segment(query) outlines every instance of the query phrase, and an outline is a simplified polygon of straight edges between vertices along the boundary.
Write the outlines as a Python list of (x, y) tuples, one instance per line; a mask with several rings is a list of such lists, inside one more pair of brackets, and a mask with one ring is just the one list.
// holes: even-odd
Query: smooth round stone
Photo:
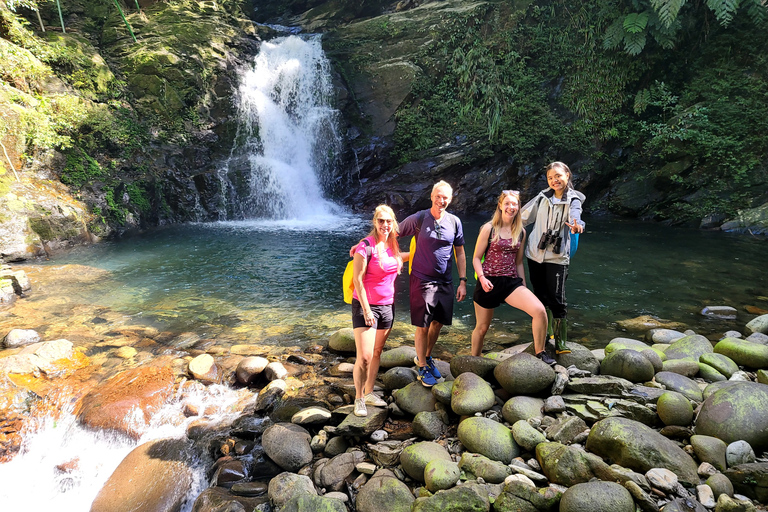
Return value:
[(322, 407), (309, 407), (296, 412), (291, 418), (291, 423), (302, 425), (308, 425), (326, 423), (332, 416), (331, 412), (327, 409)]
[(706, 386), (702, 393), (703, 399), (705, 400), (715, 392), (722, 388), (731, 386), (739, 383), (739, 381), (731, 380), (726, 381), (720, 381), (714, 382)]
[(764, 450), (768, 447), (768, 416), (765, 412), (768, 408), (768, 386), (762, 384), (750, 382), (742, 382), (727, 387), (723, 387), (709, 396), (702, 405), (696, 419), (696, 434), (716, 437), (727, 443), (743, 440), (750, 444), (753, 449)]
[(450, 454), (439, 444), (425, 441), (408, 446), (400, 453), (400, 463), (407, 474), (412, 478), (420, 482), (424, 482), (424, 472), (428, 463), (437, 460), (452, 462)]
[(381, 378), (382, 382), (387, 389), (391, 390), (403, 388), (409, 384), (417, 381), (418, 375), (415, 369), (408, 367), (393, 367), (386, 371)]
[(439, 383), (435, 385), (431, 388), (432, 393), (438, 402), (447, 405), (451, 405), (451, 401), (453, 388), (453, 381), (446, 381)]
[(672, 342), (665, 352), (667, 359), (691, 359), (698, 362), (700, 356), (705, 353), (709, 353), (713, 352), (713, 347), (711, 342), (704, 336), (694, 334), (679, 339)]
[(699, 366), (697, 361), (690, 359), (668, 359), (663, 362), (662, 367), (662, 372), (671, 372), (676, 373), (685, 377), (691, 378), (697, 375), (699, 371)]
[(208, 383), (216, 383), (220, 378), (219, 372), (214, 359), (210, 354), (201, 354), (190, 361), (188, 369), (190, 374), (197, 380)]
[(288, 471), (297, 471), (303, 466), (311, 462), (313, 455), (310, 445), (311, 437), (303, 427), (289, 423), (278, 423), (267, 428), (262, 435), (262, 445), (266, 454), (279, 466)]
[(489, 410), (495, 403), (495, 396), (492, 388), (484, 379), (473, 373), (469, 372), (459, 374), (453, 382), (451, 403), (451, 407), (454, 413), (460, 416), (471, 415)]
[(707, 353), (700, 356), (699, 361), (712, 367), (727, 378), (729, 378), (740, 369), (738, 367), (735, 362), (725, 355), (714, 353)]
[(670, 493), (676, 490), (679, 481), (674, 472), (664, 468), (653, 468), (645, 473), (645, 476), (651, 486), (661, 490), (666, 493)]
[(726, 449), (726, 460), (728, 467), (755, 462), (755, 453), (748, 442), (740, 440), (729, 444)]
[(665, 425), (670, 425), (689, 426), (693, 418), (693, 409), (689, 400), (680, 393), (667, 391), (660, 396), (657, 402), (657, 412), (660, 418)]
[(116, 353), (117, 357), (124, 359), (129, 359), (137, 355), (138, 351), (134, 348), (129, 346), (124, 346), (117, 349)]
[(728, 306), (707, 306), (702, 309), (701, 314), (704, 316), (711, 318), (725, 320), (736, 320), (737, 316), (737, 311), (735, 308)]
[(243, 385), (249, 385), (253, 383), (264, 370), (269, 363), (269, 362), (266, 358), (258, 356), (249, 356), (243, 358), (238, 364), (235, 372), (236, 376), (237, 382)]
[(332, 334), (329, 339), (329, 348), (334, 351), (344, 353), (356, 353), (356, 347), (354, 337), (354, 332), (352, 328), (347, 327), (338, 330)]
[(498, 461), (494, 461), (482, 455), (469, 452), (464, 452), (461, 457), (458, 466), (460, 470), (471, 473), (477, 478), (481, 478), (488, 483), (496, 484), (504, 482), (506, 478), (511, 472), (510, 467)]
[(438, 438), (447, 431), (447, 426), (442, 420), (443, 413), (435, 411), (433, 412), (420, 412), (416, 414), (412, 423), (413, 433), (426, 440), (433, 440)]
[(728, 477), (722, 473), (718, 473), (708, 477), (705, 483), (712, 489), (715, 499), (718, 499), (721, 494), (724, 494), (730, 497), (732, 497), (734, 493), (733, 485)]
[(431, 492), (448, 489), (454, 486), (459, 479), (461, 473), (458, 466), (454, 461), (439, 460), (430, 461), (426, 466), (424, 472), (424, 478), (427, 489)]
[(636, 350), (628, 349), (620, 349), (608, 353), (600, 365), (601, 374), (620, 377), (635, 383), (646, 382), (652, 379), (655, 373), (653, 365), (646, 357)]
[[(755, 332), (745, 338), (745, 340), (751, 342), (766, 345), (768, 345), (768, 334), (761, 333)], [(733, 336), (736, 338), (740, 338), (742, 336)]]
[(744, 340), (732, 338), (724, 338), (717, 343), (714, 348), (714, 352), (728, 357), (738, 365), (757, 369), (768, 368), (768, 345), (765, 345)]
[[(574, 342), (568, 342), (567, 346), (572, 352), (564, 354), (556, 354), (555, 358), (558, 364), (566, 368), (573, 366), (581, 370), (587, 371), (593, 374), (599, 373), (600, 369), (600, 363), (591, 350), (588, 349), (582, 345)], [(526, 351), (532, 354), (535, 352), (532, 344)]]
[(29, 329), (11, 329), (5, 337), (3, 341), (4, 348), (15, 348), (24, 346), (39, 342), (41, 339), (39, 334), (35, 330)]
[(639, 352), (652, 364), (654, 370), (654, 374), (659, 372), (663, 370), (663, 360), (659, 354), (655, 350), (651, 349), (645, 349)]
[(538, 444), (547, 441), (546, 436), (541, 432), (530, 425), (527, 421), (519, 420), (512, 425), (511, 429), (515, 442), (527, 451), (534, 451)]
[(756, 333), (768, 334), (768, 314), (767, 314), (756, 317), (746, 324), (746, 329), (752, 333)]
[(356, 508), (358, 512), (411, 512), (412, 503), (415, 499), (407, 485), (394, 476), (391, 471), (383, 469), (378, 471), (361, 487), (356, 499)]
[(629, 491), (620, 484), (598, 480), (574, 485), (563, 493), (559, 507), (559, 512), (635, 512), (635, 503)]
[(268, 488), (268, 497), (273, 501), (276, 508), (281, 508), (293, 495), (303, 494), (316, 495), (317, 492), (311, 479), (307, 476), (297, 474), (289, 472), (283, 472), (272, 478), (269, 483)]
[(699, 368), (698, 377), (708, 382), (727, 381), (727, 377), (711, 366), (705, 363), (699, 362), (698, 364)]
[(526, 353), (520, 353), (500, 363), (493, 372), (496, 379), (506, 391), (514, 395), (526, 395), (535, 394), (550, 388), (555, 380), (555, 372), (550, 366), (534, 356)]
[(493, 374), (496, 367), (500, 364), (500, 360), (479, 356), (462, 355), (452, 358), (450, 364), (450, 369), (452, 374), (457, 376), (467, 372), (473, 373), (486, 380), (493, 379)]
[[(655, 375), (654, 380), (658, 383), (663, 385), (669, 390), (676, 391), (682, 394), (690, 400), (697, 402), (702, 402), (702, 393), (696, 382), (689, 378), (674, 372), (662, 371)], [(695, 363), (697, 367), (699, 366)]]
[(414, 365), (413, 361), (416, 356), (416, 351), (414, 347), (406, 346), (401, 346), (382, 352), (380, 360), (380, 366), (383, 368), (406, 367), (410, 368)]
[(520, 450), (512, 435), (511, 430), (502, 424), (487, 418), (478, 417), (464, 419), (459, 425), (457, 434), (462, 444), (471, 452), (481, 454), (491, 459), (508, 464), (519, 455)]
[(652, 329), (649, 333), (650, 340), (654, 343), (666, 344), (670, 344), (675, 341), (685, 336), (685, 334), (679, 331), (670, 329), (658, 328), (660, 329)]
[(544, 404), (544, 400), (537, 398), (525, 396), (517, 396), (509, 399), (504, 405), (502, 409), (502, 416), (507, 423), (512, 424), (520, 420), (527, 420), (531, 418), (540, 418), (543, 416), (542, 409)]
[(715, 468), (720, 471), (725, 471), (727, 467), (726, 458), (726, 443), (719, 439), (711, 436), (699, 435), (692, 435), (690, 439), (691, 444), (698, 459), (705, 463), (709, 463)]
[(261, 496), (268, 492), (268, 485), (262, 482), (246, 482), (244, 483), (235, 483), (229, 490), (234, 494), (240, 496)]
[(414, 416), (420, 412), (427, 412), (435, 410), (436, 400), (430, 389), (424, 386), (418, 381), (410, 384), (405, 387), (394, 392), (393, 396), (398, 407), (405, 412)]
[(650, 349), (651, 347), (647, 344), (639, 340), (628, 338), (618, 337), (611, 340), (605, 348), (605, 352), (606, 356), (614, 351), (624, 349), (631, 349), (639, 352), (645, 349)]

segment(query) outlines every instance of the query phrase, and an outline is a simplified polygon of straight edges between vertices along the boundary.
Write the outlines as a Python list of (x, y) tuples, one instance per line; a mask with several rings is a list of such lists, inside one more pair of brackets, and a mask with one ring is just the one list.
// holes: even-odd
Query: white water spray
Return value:
[[(303, 219), (337, 213), (338, 207), (323, 198), (321, 180), (327, 177), (340, 152), (341, 142), (336, 129), (338, 113), (331, 105), (332, 88), (329, 62), (322, 49), (319, 36), (313, 36), (307, 39), (296, 36), (287, 36), (263, 43), (252, 68), (243, 75), (238, 94), (238, 107), (240, 126), (233, 155), (241, 174), (247, 174), (249, 198), (239, 197), (236, 217), (263, 217), (275, 219)], [(230, 183), (235, 181), (231, 160), (227, 172)]]

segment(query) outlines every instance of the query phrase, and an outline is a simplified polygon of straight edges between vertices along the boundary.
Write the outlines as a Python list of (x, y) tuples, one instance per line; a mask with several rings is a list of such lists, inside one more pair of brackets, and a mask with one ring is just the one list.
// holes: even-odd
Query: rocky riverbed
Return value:
[[(716, 339), (650, 324), (644, 335), (610, 340), (604, 349), (592, 350), (570, 342), (571, 354), (554, 355), (559, 364), (552, 369), (534, 357), (528, 343), (476, 357), (443, 353), (438, 365), (447, 379), (429, 390), (418, 383), (413, 365), (414, 349), (406, 344), (384, 351), (377, 391), (388, 403), (387, 407), (369, 407), (368, 417), (358, 419), (352, 413), (354, 344), (350, 328), (339, 329), (324, 344), (288, 348), (244, 343), (227, 346), (170, 344), (165, 350), (149, 352), (166, 334), (136, 327), (117, 336), (72, 326), (75, 342), (26, 328), (6, 329), (0, 359), (0, 446), (4, 462), (14, 459), (25, 437), (41, 420), (72, 411), (86, 427), (138, 439), (168, 402), (178, 402), (178, 415), (162, 421), (187, 425), (185, 436), (141, 443), (120, 464), (93, 501), (92, 511), (146, 510), (210, 512), (224, 510), (358, 510), (362, 512), (388, 510), (603, 511), (763, 510), (768, 498), (768, 315), (759, 315), (738, 332), (729, 330)], [(191, 497), (193, 460), (207, 464), (205, 491)], [(23, 298), (4, 311), (3, 324), (25, 326), (19, 315), (29, 306)], [(215, 402), (222, 386), (235, 390), (231, 400)], [(710, 308), (702, 314), (727, 317), (729, 309)], [(72, 471), (78, 460), (62, 462), (56, 471)], [(82, 339), (100, 337), (103, 341), (86, 345)], [(215, 398), (200, 406), (200, 394)]]

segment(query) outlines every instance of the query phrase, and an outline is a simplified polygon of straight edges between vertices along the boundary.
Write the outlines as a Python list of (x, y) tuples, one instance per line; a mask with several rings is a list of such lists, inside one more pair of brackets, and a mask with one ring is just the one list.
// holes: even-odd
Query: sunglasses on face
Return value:
[(378, 224), (382, 225), (387, 224), (393, 224), (394, 220), (392, 219), (385, 219), (377, 218), (376, 220)]

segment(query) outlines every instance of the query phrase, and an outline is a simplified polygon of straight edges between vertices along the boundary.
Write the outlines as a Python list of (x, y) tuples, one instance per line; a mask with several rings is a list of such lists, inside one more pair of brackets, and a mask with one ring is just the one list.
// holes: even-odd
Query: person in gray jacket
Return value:
[(567, 165), (561, 162), (553, 162), (546, 167), (546, 174), (549, 187), (541, 192), (523, 207), (521, 217), (525, 226), (534, 224), (526, 245), (525, 254), (528, 261), (530, 282), (534, 293), (547, 309), (549, 338), (554, 338), (557, 354), (570, 353), (567, 344), (567, 308), (565, 296), (565, 283), (567, 278), (571, 252), (571, 234), (582, 233), (586, 224), (581, 220), (582, 206), (585, 196), (573, 188), (570, 169)]

